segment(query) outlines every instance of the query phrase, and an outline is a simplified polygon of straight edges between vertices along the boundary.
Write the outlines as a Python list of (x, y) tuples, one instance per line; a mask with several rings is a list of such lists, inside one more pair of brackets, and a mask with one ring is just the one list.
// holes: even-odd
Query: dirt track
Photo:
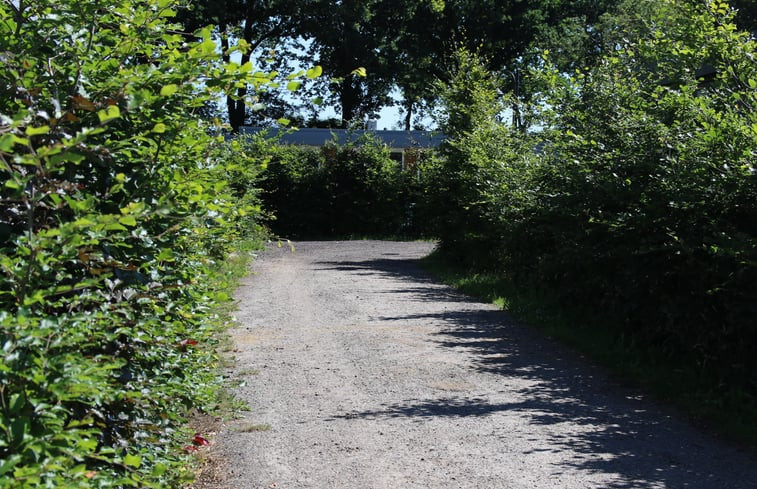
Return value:
[(230, 422), (217, 436), (213, 451), (226, 475), (221, 487), (238, 488), (687, 488), (757, 488), (757, 462), (752, 457), (704, 436), (635, 393), (618, 387), (573, 354), (512, 321), (507, 314), (437, 284), (413, 263), (432, 249), (429, 243), (357, 242), (297, 242), (295, 254), (285, 247), (268, 249), (253, 263), (254, 272), (239, 290), (239, 327), (232, 332), (238, 363), (230, 374), (247, 382), (236, 393), (252, 407), (246, 418)]

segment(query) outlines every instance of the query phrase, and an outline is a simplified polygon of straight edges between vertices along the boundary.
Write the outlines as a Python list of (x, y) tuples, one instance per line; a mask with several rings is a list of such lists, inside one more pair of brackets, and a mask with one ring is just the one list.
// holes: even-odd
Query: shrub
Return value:
[(400, 164), (390, 158), (389, 149), (368, 135), (341, 147), (331, 143), (320, 149), (285, 146), (272, 146), (270, 150), (272, 155), (262, 185), (264, 206), (275, 214), (276, 219), (269, 224), (276, 234), (293, 238), (314, 237), (381, 236), (420, 236), (425, 230), (419, 215), (423, 208), (422, 202), (424, 189), (422, 164), (413, 170), (403, 171)]
[[(458, 222), (442, 235), (443, 245), (457, 255), (478, 254), (478, 263), (507, 273), (518, 281), (556, 292), (565, 304), (584, 306), (601, 324), (619, 325), (617, 335), (698, 367), (698, 372), (720, 389), (734, 386), (757, 395), (756, 365), (751, 347), (757, 339), (754, 319), (757, 301), (757, 175), (754, 164), (757, 153), (757, 69), (754, 40), (733, 27), (727, 5), (719, 2), (696, 3), (658, 0), (624, 5), (624, 13), (634, 24), (626, 37), (611, 36), (612, 43), (597, 62), (571, 75), (549, 69), (548, 57), (531, 74), (549, 89), (541, 130), (529, 135), (514, 134), (490, 117), (462, 130), (441, 171), (464, 188), (452, 195), (441, 194), (453, 203), (449, 215)], [(481, 83), (469, 85), (465, 90), (492, 92), (484, 76)], [(715, 68), (710, 77), (701, 76), (706, 65)]]
[(249, 231), (249, 219), (257, 215), (252, 194), (229, 185), (229, 178), (255, 174), (236, 162), (225, 163), (196, 113), (218, 87), (233, 87), (245, 80), (258, 84), (243, 66), (222, 66), (208, 27), (189, 39), (179, 34), (180, 27), (169, 23), (177, 4), (170, 0), (125, 0), (115, 4), (94, 0), (39, 0), (0, 3), (0, 224), (0, 487), (172, 487), (186, 470), (179, 449), (181, 419), (189, 408), (210, 401), (214, 375), (212, 371), (213, 304), (227, 299), (214, 280), (214, 263), (228, 252), (230, 241)]
[[(566, 301), (584, 300), (626, 324), (629, 332), (669, 354), (695, 357), (703, 371), (725, 383), (756, 387), (750, 346), (757, 337), (754, 324), (755, 280), (757, 193), (754, 164), (757, 148), (755, 106), (757, 90), (757, 67), (752, 61), (756, 44), (730, 25), (727, 8), (713, 2), (704, 8), (683, 2), (656, 2), (655, 13), (638, 38), (605, 57), (594, 69), (570, 79), (559, 103), (563, 112), (558, 132), (553, 133), (554, 151), (547, 153), (539, 181), (540, 197), (529, 211), (532, 217), (516, 232), (529, 248), (517, 258), (521, 266), (559, 288)], [(711, 64), (717, 72), (710, 81), (696, 77), (698, 69)]]

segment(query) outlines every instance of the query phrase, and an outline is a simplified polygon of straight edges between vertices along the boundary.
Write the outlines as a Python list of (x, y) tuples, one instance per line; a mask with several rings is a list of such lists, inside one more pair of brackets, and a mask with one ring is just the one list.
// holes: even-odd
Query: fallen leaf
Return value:
[(196, 434), (193, 439), (193, 443), (196, 445), (201, 446), (205, 446), (210, 445), (210, 443), (207, 439), (202, 436), (198, 434)]

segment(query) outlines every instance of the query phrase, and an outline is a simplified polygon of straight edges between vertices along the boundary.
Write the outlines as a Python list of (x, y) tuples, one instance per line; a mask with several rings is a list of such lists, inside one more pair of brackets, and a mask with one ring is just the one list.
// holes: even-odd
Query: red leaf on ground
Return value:
[(210, 443), (207, 439), (202, 436), (198, 434), (194, 436), (193, 441), (194, 444), (200, 446), (205, 446), (210, 445)]

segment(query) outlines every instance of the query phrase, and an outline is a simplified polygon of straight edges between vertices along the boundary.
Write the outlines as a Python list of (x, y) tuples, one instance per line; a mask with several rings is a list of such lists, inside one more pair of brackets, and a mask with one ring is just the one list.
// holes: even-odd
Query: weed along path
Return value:
[(431, 251), (430, 243), (357, 241), (353, 242), (300, 242), (293, 254), (287, 247), (267, 249), (253, 264), (254, 272), (237, 292), (239, 325), (232, 333), (237, 362), (229, 374), (244, 381), (235, 393), (251, 407), (243, 419), (229, 421), (218, 435), (210, 456), (220, 460), (225, 479), (220, 487), (245, 489), (258, 488), (688, 488), (716, 489), (757, 487), (757, 461), (750, 455), (706, 437), (632, 391), (616, 386), (600, 372), (558, 345), (513, 322), (507, 314), (441, 286), (419, 269), (415, 261)]

